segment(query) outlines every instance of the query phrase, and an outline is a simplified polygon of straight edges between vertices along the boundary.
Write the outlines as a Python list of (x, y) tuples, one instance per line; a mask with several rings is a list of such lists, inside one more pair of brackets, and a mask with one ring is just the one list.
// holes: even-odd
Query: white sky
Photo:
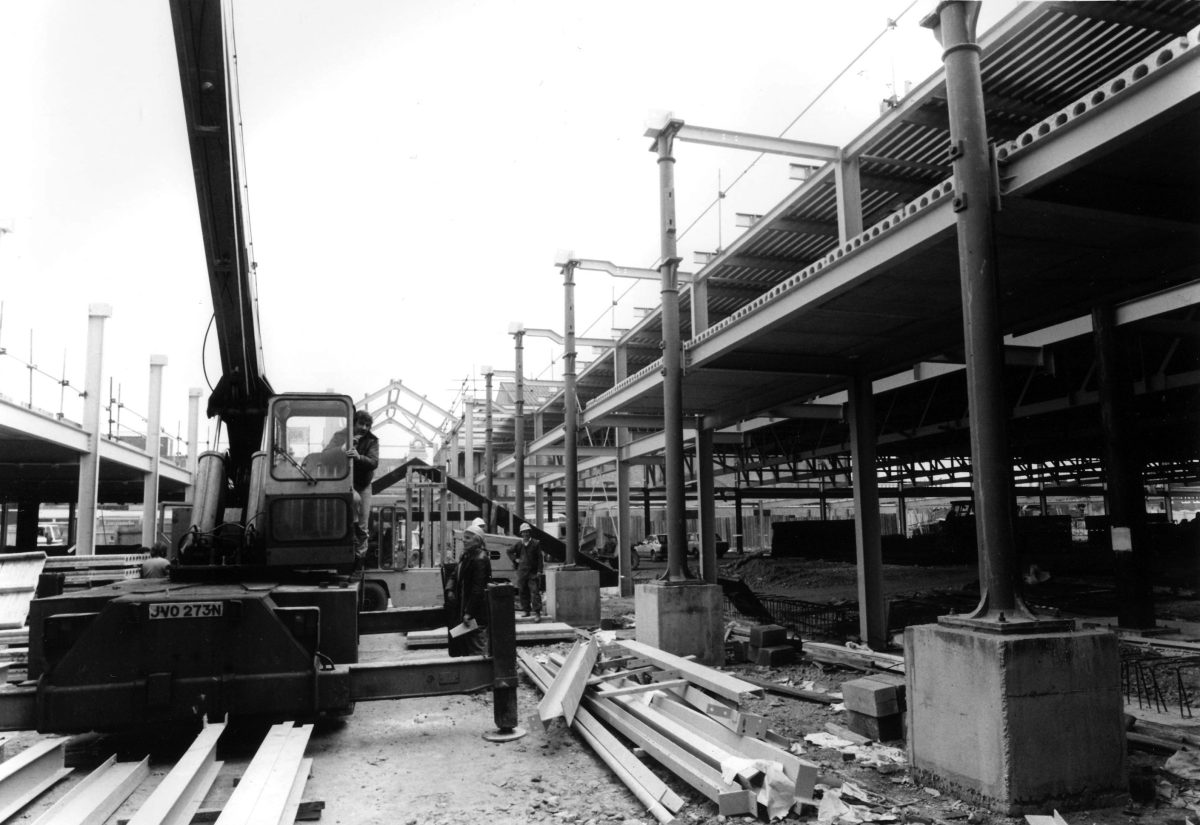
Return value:
[[(239, 0), (234, 9), (266, 373), (277, 391), (335, 389), (357, 399), (395, 379), (447, 409), (482, 364), (511, 371), (514, 354), (509, 322), (563, 331), (562, 286), (553, 261), (557, 248), (630, 266), (652, 266), (659, 252), (657, 168), (643, 131), (649, 111), (664, 110), (697, 125), (776, 135), (912, 0), (834, 2), (681, 0), (585, 2), (570, 0)], [(27, 362), (30, 344), (39, 367), (83, 386), (88, 304), (109, 303), (104, 367), (130, 409), (145, 414), (150, 354), (165, 354), (163, 427), (186, 429), (187, 388), (207, 386), (200, 350), (211, 311), (167, 0), (0, 0), (0, 229), (0, 298), (4, 303), (0, 345)], [(878, 116), (880, 100), (928, 77), (941, 61), (936, 40), (917, 23), (932, 4), (922, 0), (786, 136), (825, 143), (846, 143)], [(679, 242), (686, 271), (696, 250), (711, 251), (735, 238), (734, 212), (765, 213), (791, 189), (785, 158), (765, 158), (726, 197)], [(755, 157), (751, 153), (676, 144), (678, 226), (686, 228)], [(657, 304), (657, 286), (641, 284), (614, 309), (611, 300), (634, 283), (580, 271), (576, 295), (578, 334), (602, 338), (634, 321), (634, 307)], [(555, 346), (544, 339), (526, 338), (526, 375), (561, 377)], [(0, 356), (0, 393), (27, 402), (29, 373), (15, 358)], [(38, 378), (33, 403), (57, 412), (60, 388)], [(986, 2), (981, 33), (1014, 3)], [(206, 355), (209, 381), (220, 371), (214, 340)]]

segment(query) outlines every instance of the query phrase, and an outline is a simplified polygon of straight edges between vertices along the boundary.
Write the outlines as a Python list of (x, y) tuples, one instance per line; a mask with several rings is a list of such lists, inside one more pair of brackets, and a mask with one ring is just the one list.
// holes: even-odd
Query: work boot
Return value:
[(522, 613), (522, 617), (527, 618), (531, 616), (531, 612), (527, 610)]

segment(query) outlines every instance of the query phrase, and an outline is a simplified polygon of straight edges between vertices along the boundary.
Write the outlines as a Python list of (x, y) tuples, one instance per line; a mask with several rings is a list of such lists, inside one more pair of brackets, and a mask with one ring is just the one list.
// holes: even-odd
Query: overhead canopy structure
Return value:
[[(1134, 3), (1025, 3), (980, 39), (989, 134), (995, 143), (1001, 205), (996, 228), (1013, 457), (1031, 482), (1094, 483), (1102, 443), (1091, 314), (1096, 307), (1113, 306), (1137, 409), (1135, 437), (1145, 461), (1147, 483), (1196, 484), (1200, 479), (1200, 353), (1197, 317), (1200, 289), (1200, 55), (1197, 45), (1200, 5), (1158, 0)], [(919, 462), (968, 455), (961, 305), (945, 81), (939, 70), (764, 215), (701, 269), (680, 296), (684, 350), (683, 406), (687, 422), (703, 428), (736, 432), (735, 444), (714, 447), (728, 468), (787, 465), (792, 481), (820, 471), (821, 458), (848, 452), (850, 432), (837, 411), (854, 372), (873, 378), (880, 426), (879, 462), (897, 475), (923, 473)], [(662, 409), (662, 314), (655, 311), (579, 373), (580, 424), (594, 442), (606, 440), (608, 429), (626, 421), (635, 438), (620, 454), (631, 459), (661, 450), (654, 423)], [(678, 175), (687, 175), (686, 148), (676, 147)], [(543, 411), (562, 409), (561, 392)], [(621, 358), (628, 378), (617, 380)]]

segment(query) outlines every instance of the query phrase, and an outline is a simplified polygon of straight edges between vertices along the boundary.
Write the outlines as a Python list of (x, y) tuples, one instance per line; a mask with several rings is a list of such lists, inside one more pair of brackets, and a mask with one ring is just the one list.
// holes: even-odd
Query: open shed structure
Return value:
[[(1126, 484), (1143, 496), (1193, 497), (1200, 482), (1200, 279), (1200, 92), (1199, 5), (1171, 0), (1131, 3), (1025, 3), (980, 38), (983, 91), (995, 169), (997, 296), (1005, 358), (1002, 375), (1014, 490), (1029, 492), (1084, 490), (1107, 495)], [(825, 147), (829, 157), (785, 199), (760, 215), (744, 217), (748, 228), (679, 289), (683, 423), (687, 435), (687, 495), (703, 519), (706, 496), (743, 501), (785, 490), (799, 497), (850, 488), (852, 432), (845, 405), (854, 380), (868, 380), (873, 398), (875, 467), (883, 496), (966, 489), (973, 480), (956, 219), (958, 210), (944, 69), (913, 90), (845, 147)], [(661, 466), (664, 450), (664, 313), (649, 314), (579, 373), (576, 383), (577, 431), (564, 435), (566, 389), (526, 417), (525, 456), (496, 455), (496, 474), (507, 479), (517, 462), (554, 465), (566, 438), (586, 448), (574, 465), (536, 475), (536, 493), (564, 486), (569, 473), (606, 488), (625, 514), (631, 507), (627, 472), (641, 466), (647, 497), (666, 495)], [(687, 175), (686, 153), (679, 152), (677, 175)], [(624, 522), (623, 546), (636, 539)]]

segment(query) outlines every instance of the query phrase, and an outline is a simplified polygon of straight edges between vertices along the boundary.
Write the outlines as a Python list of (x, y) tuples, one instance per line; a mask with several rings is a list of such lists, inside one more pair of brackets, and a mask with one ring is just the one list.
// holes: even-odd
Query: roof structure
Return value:
[[(997, 245), (1014, 463), (1028, 484), (1082, 485), (1097, 482), (1101, 435), (1091, 314), (1096, 307), (1114, 306), (1137, 407), (1138, 433), (1150, 484), (1200, 484), (1200, 355), (1196, 306), (1200, 301), (1200, 79), (1200, 4), (1167, 0), (1132, 3), (1026, 3), (981, 37), (984, 91), (998, 177)], [(849, 235), (840, 223), (836, 162), (826, 163), (713, 257), (681, 293), (684, 421), (733, 436), (717, 440), (718, 461), (746, 487), (844, 476), (850, 434), (840, 412), (850, 374), (872, 377), (879, 411), (881, 472), (916, 483), (932, 482), (931, 462), (969, 461), (954, 194), (944, 77), (939, 70), (841, 150), (842, 162), (857, 165), (863, 230)], [(636, 440), (621, 451), (626, 460), (656, 454), (662, 447), (653, 420), (662, 415), (661, 312), (655, 310), (578, 375), (581, 437), (609, 444), (608, 429), (626, 421)], [(617, 358), (626, 358), (628, 379), (615, 381)], [(542, 410), (561, 414), (561, 392)], [(963, 483), (958, 474), (941, 474), (943, 483)], [(676, 175), (687, 175), (686, 159), (680, 159)]]

